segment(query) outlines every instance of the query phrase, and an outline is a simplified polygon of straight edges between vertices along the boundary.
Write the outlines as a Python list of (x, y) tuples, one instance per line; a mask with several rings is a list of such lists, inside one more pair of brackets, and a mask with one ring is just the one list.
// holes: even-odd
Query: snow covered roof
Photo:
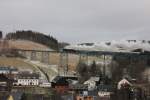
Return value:
[(117, 88), (118, 86), (118, 89), (121, 89), (121, 86), (125, 84), (127, 84), (131, 86), (133, 85), (126, 79), (122, 79), (118, 84)]
[(100, 80), (100, 77), (91, 77), (89, 80), (97, 82)]
[(128, 40), (124, 40), (120, 41), (115, 41), (107, 42), (91, 43), (85, 43), (73, 45), (66, 46), (65, 49), (78, 50), (94, 51), (106, 51), (110, 52), (108, 51), (113, 52), (131, 52), (141, 49), (139, 50), (146, 51), (150, 51), (150, 41), (146, 41), (142, 40), (143, 41), (130, 40), (126, 41)]

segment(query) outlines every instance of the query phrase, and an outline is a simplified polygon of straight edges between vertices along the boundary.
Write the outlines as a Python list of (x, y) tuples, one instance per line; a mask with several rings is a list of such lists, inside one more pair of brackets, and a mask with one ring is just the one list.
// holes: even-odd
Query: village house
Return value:
[(19, 73), (18, 74), (16, 80), (16, 82), (14, 82), (14, 85), (25, 86), (35, 86), (39, 85), (39, 77), (40, 77), (38, 73), (25, 72), (21, 72)]
[(76, 94), (83, 94), (84, 91), (88, 91), (88, 85), (82, 84), (76, 84), (74, 85), (70, 85), (69, 87), (69, 91), (74, 92)]
[(77, 93), (76, 98), (75, 100), (100, 100), (98, 94), (98, 92), (96, 91), (84, 91), (80, 94), (78, 94)]
[(98, 91), (96, 89), (92, 90), (89, 90), (89, 88), (88, 84), (75, 84), (77, 85), (72, 85), (70, 86), (70, 90), (74, 96), (75, 96), (73, 100), (99, 100)]
[(120, 82), (119, 80), (117, 87), (119, 91), (121, 88), (126, 88), (127, 86), (127, 88), (133, 85), (128, 81), (128, 80), (124, 78), (124, 80), (123, 78)]
[(62, 76), (57, 76), (52, 80), (51, 85), (53, 89), (54, 89), (59, 93), (63, 93), (68, 91), (69, 90), (69, 86), (71, 83), (70, 84), (71, 80), (73, 80), (77, 81), (79, 79), (76, 77)]
[(127, 80), (129, 79), (123, 78), (122, 80), (118, 82), (117, 89), (118, 89), (117, 92), (117, 100), (121, 100), (119, 99), (124, 100), (133, 100), (131, 98), (133, 97), (133, 93), (132, 88), (133, 85)]
[(100, 84), (100, 86), (99, 84), (97, 88), (98, 92), (99, 98), (103, 100), (111, 100), (112, 98), (112, 96), (114, 93), (115, 88), (113, 86), (109, 85)]
[(96, 89), (97, 86), (100, 82), (100, 77), (91, 77), (91, 78), (83, 83), (86, 85), (88, 85), (88, 90), (92, 90)]

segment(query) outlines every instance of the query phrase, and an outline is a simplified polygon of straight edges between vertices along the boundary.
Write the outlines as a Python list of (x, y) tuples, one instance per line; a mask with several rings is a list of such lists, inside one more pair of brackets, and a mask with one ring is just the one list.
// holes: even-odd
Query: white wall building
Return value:
[(17, 82), (16, 86), (17, 85), (28, 85), (26, 86), (35, 85), (39, 85), (39, 79), (18, 79)]
[(29, 73), (26, 72), (24, 73), (19, 73), (17, 77), (16, 82), (15, 81), (14, 85), (25, 86), (35, 86), (39, 85), (39, 74), (35, 73), (31, 73), (27, 72)]

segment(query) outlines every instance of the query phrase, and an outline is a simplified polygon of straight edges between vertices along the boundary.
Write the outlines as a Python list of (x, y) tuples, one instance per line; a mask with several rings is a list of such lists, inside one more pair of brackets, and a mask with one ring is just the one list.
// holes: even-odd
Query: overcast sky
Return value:
[(60, 41), (71, 42), (69, 43), (90, 42), (96, 42), (105, 40), (109, 40), (132, 39), (150, 39), (150, 0), (0, 0), (0, 29), (4, 32), (10, 32), (23, 29), (28, 31), (28, 29), (49, 34), (53, 35), (55, 37)]

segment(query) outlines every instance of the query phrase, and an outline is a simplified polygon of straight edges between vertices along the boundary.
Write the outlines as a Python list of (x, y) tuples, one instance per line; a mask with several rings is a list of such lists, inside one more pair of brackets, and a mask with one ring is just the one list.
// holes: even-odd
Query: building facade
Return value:
[(15, 81), (14, 85), (23, 86), (35, 86), (39, 85), (39, 74), (37, 73), (23, 72), (24, 73), (19, 73), (17, 76), (16, 83)]

